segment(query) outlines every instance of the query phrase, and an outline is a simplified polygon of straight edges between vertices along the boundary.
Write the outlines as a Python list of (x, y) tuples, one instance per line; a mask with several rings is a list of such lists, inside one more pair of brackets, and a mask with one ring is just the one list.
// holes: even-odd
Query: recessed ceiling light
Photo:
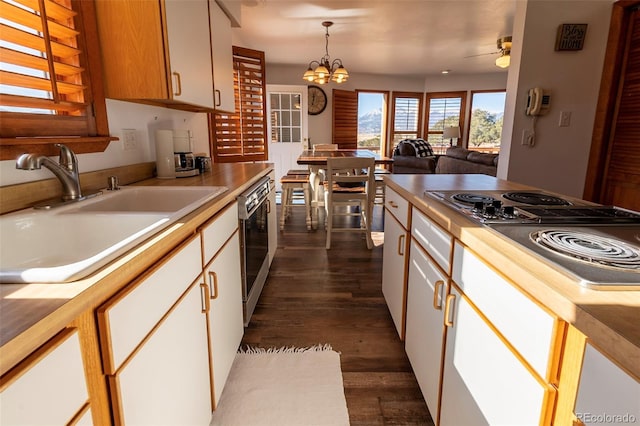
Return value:
[(442, 70), (441, 73), (444, 74), (449, 74), (450, 72), (450, 70)]

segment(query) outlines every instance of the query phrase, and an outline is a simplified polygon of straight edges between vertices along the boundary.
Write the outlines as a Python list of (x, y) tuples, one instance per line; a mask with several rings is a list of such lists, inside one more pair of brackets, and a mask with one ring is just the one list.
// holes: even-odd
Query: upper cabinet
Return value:
[(209, 0), (211, 39), (211, 45), (213, 61), (214, 97), (214, 108), (219, 111), (234, 113), (235, 111), (233, 55), (231, 25), (230, 19), (214, 0)]
[(105, 94), (107, 98), (163, 105), (174, 108), (195, 111), (212, 111), (214, 107), (213, 77), (210, 38), (209, 5), (207, 0), (182, 1), (176, 0), (131, 0), (121, 1), (97, 0), (96, 11), (103, 63)]

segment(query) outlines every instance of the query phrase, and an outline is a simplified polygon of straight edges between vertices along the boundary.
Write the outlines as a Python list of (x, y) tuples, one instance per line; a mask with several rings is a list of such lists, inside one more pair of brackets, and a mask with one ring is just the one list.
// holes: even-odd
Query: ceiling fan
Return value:
[(493, 52), (467, 56), (465, 58), (481, 56), (488, 55), (501, 54), (495, 61), (497, 67), (506, 68), (510, 65), (510, 52), (512, 44), (512, 36), (505, 36), (497, 39), (497, 51)]

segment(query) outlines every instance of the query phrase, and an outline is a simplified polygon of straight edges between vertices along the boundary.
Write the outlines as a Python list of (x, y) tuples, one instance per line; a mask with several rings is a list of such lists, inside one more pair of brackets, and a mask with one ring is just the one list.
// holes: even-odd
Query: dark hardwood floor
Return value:
[(334, 234), (331, 250), (325, 250), (325, 230), (306, 231), (303, 206), (295, 206), (291, 218), (279, 235), (278, 249), (266, 284), (250, 323), (245, 332), (242, 344), (269, 348), (287, 346), (303, 347), (328, 343), (340, 354), (345, 392), (351, 425), (434, 425), (431, 418), (385, 303), (381, 290), (383, 223), (382, 207), (376, 205), (374, 215), (374, 249), (368, 250), (361, 234)]

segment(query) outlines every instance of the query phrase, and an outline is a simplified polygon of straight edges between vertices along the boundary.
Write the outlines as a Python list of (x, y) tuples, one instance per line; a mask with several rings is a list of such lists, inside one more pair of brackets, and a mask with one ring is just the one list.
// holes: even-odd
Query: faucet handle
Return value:
[(72, 172), (77, 171), (77, 158), (74, 152), (70, 148), (65, 145), (57, 142), (54, 146), (60, 149), (59, 160), (59, 164), (67, 169)]

